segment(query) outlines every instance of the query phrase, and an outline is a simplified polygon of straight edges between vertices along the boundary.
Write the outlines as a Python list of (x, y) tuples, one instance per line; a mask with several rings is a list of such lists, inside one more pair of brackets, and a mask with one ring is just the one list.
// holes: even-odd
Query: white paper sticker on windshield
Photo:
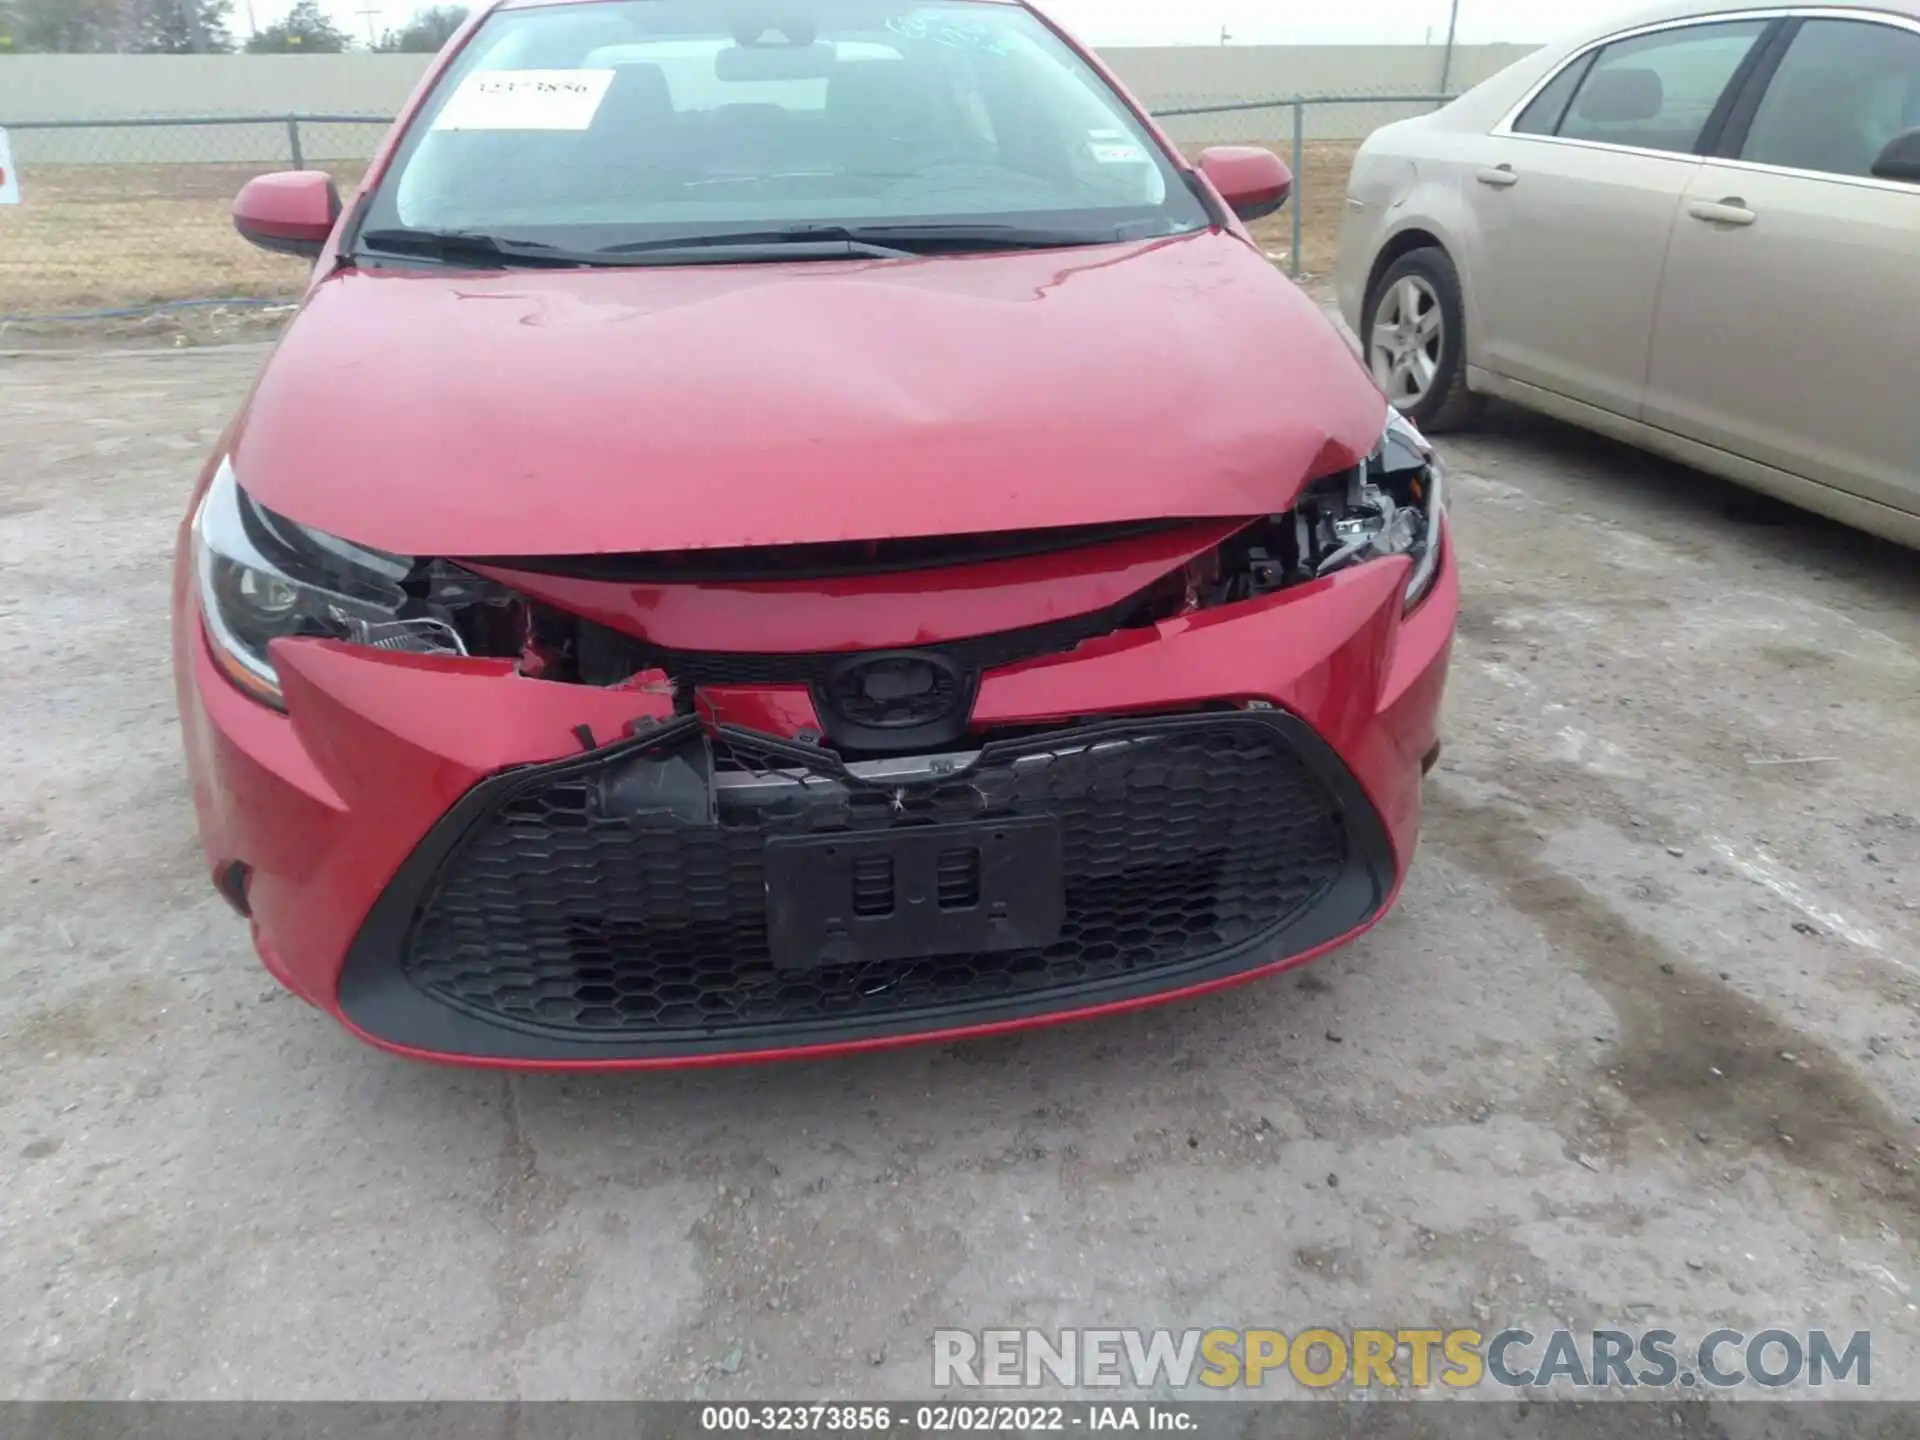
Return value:
[(433, 130), (540, 131), (583, 131), (589, 128), (615, 74), (613, 69), (529, 70), (479, 72), (465, 79), (434, 121)]
[(1145, 152), (1137, 145), (1125, 142), (1094, 141), (1089, 147), (1094, 159), (1103, 164), (1139, 163), (1146, 160)]

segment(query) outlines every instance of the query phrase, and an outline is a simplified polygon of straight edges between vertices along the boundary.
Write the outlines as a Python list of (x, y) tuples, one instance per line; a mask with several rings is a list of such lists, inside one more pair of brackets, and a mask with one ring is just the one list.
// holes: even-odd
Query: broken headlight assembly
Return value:
[(1359, 564), (1386, 557), (1407, 556), (1413, 562), (1404, 594), (1404, 610), (1410, 612), (1430, 593), (1439, 574), (1446, 498), (1444, 469), (1432, 446), (1411, 422), (1392, 409), (1381, 441), (1366, 463), (1308, 485), (1291, 510), (1250, 526), (1221, 548), (1216, 584), (1200, 596), (1202, 606), (1244, 601), (1327, 576)]
[[(622, 684), (659, 661), (639, 641), (542, 605), (446, 560), (420, 560), (369, 549), (277, 516), (249, 498), (224, 460), (192, 518), (192, 556), (210, 653), (231, 683), (264, 704), (285, 709), (281, 685), (267, 651), (275, 638), (316, 637), (405, 653), (512, 658), (534, 678), (592, 685)], [(1362, 466), (1310, 483), (1290, 510), (1251, 523), (1223, 545), (1142, 593), (1127, 615), (1114, 617), (1115, 630), (1141, 628), (1172, 615), (1255, 599), (1382, 558), (1405, 555), (1411, 562), (1403, 600), (1409, 612), (1430, 594), (1439, 573), (1445, 509), (1444, 471), (1430, 444), (1394, 410), (1379, 444)], [(690, 711), (692, 686), (676, 678)]]
[(492, 612), (511, 607), (512, 600), (479, 578), (437, 562), (424, 563), (371, 550), (288, 521), (255, 504), (240, 487), (229, 461), (223, 461), (193, 517), (192, 551), (204, 627), (213, 657), (234, 685), (264, 703), (284, 709), (281, 685), (267, 652), (274, 639), (303, 636), (335, 639), (392, 651), (452, 655), (469, 655), (474, 632)]

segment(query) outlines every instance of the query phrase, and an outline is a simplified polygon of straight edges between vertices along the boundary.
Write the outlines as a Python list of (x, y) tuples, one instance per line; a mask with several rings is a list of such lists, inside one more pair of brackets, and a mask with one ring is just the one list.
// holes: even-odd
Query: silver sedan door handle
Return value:
[(1718, 202), (1696, 201), (1689, 205), (1688, 212), (1692, 217), (1710, 223), (1738, 227), (1752, 226), (1758, 218), (1756, 212), (1746, 207), (1744, 200), (1737, 197), (1729, 197)]
[(1503, 165), (1496, 167), (1483, 167), (1478, 170), (1476, 177), (1481, 184), (1496, 188), (1508, 188), (1518, 183), (1519, 178), (1511, 166)]

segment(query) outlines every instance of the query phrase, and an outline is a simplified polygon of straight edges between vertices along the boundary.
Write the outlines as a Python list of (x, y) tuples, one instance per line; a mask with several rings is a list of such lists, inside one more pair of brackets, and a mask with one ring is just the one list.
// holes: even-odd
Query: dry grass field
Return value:
[[(156, 164), (132, 166), (78, 165), (31, 167), (24, 175), (22, 205), (0, 209), (0, 316), (48, 316), (95, 309), (145, 307), (178, 300), (238, 297), (283, 298), (297, 294), (306, 273), (299, 261), (262, 252), (240, 241), (229, 220), (230, 200), (247, 179), (272, 165), (218, 164)], [(1307, 146), (1295, 196), (1304, 217), (1303, 270), (1311, 276), (1331, 269), (1347, 175), (1357, 142), (1317, 142)], [(1256, 227), (1267, 251), (1279, 255), (1291, 250), (1292, 218), (1286, 209)], [(363, 164), (329, 164), (344, 192), (358, 182)]]
[[(137, 307), (184, 299), (297, 295), (306, 273), (301, 261), (261, 251), (243, 242), (232, 228), (229, 206), (247, 179), (275, 168), (269, 164), (48, 165), (23, 171), (23, 204), (0, 209), (0, 315), (45, 315), (112, 307)], [(330, 166), (344, 187), (356, 183), (363, 165)]]

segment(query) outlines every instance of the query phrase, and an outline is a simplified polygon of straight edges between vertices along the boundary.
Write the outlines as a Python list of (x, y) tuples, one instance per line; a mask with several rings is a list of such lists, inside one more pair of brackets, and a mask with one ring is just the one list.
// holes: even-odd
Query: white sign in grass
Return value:
[(16, 205), (20, 203), (20, 191), (18, 174), (13, 162), (9, 139), (5, 129), (0, 128), (0, 205)]

